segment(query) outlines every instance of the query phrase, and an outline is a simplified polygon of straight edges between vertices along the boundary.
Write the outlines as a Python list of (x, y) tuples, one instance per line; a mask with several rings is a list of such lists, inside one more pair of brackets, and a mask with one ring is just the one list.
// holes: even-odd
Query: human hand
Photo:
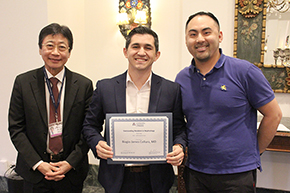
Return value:
[(173, 151), (169, 153), (168, 153), (166, 158), (167, 162), (168, 163), (174, 166), (178, 166), (181, 165), (184, 158), (184, 154), (183, 150), (179, 144), (177, 144), (173, 146)]
[[(52, 162), (49, 164), (60, 169), (57, 173), (57, 175), (55, 175), (53, 180), (56, 181), (58, 181), (64, 178), (66, 173), (70, 171), (72, 168), (72, 166), (66, 161), (62, 161), (58, 162)], [(49, 179), (50, 177), (51, 176), (46, 176), (46, 179)]]
[(107, 142), (103, 141), (99, 141), (96, 147), (96, 151), (98, 156), (101, 158), (107, 160), (105, 159), (112, 158), (113, 156), (113, 152), (111, 147), (107, 145)]
[(45, 177), (48, 180), (59, 180), (63, 179), (64, 175), (60, 175), (61, 172), (60, 171), (61, 169), (52, 165), (51, 164), (46, 162), (42, 162), (37, 168)]

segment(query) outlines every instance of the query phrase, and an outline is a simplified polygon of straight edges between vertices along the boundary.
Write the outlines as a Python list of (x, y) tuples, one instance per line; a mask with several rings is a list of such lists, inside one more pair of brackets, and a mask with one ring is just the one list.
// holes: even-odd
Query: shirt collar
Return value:
[[(126, 87), (127, 87), (129, 82), (133, 83), (135, 85), (130, 76), (127, 70), (126, 81)], [(144, 84), (143, 86), (147, 84), (150, 86), (148, 87), (151, 87), (151, 83), (152, 73), (151, 71), (150, 75), (147, 80)]]
[(62, 69), (58, 74), (54, 76), (45, 68), (48, 78), (49, 79), (53, 77), (57, 78), (59, 81), (60, 82), (62, 82), (64, 74), (65, 68)]
[[(219, 51), (221, 55), (219, 59), (215, 65), (214, 68), (217, 69), (221, 68), (224, 64), (226, 56), (225, 58), (225, 55), (223, 53), (221, 48), (219, 48)], [(191, 68), (195, 73), (197, 70), (197, 69), (195, 65), (195, 62), (194, 57), (191, 62)]]

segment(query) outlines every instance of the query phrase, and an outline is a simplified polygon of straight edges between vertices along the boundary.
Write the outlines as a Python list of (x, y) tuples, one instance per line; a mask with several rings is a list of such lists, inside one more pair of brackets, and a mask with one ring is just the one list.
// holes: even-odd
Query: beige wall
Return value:
[(40, 0), (21, 1), (13, 0), (12, 1), (0, 0), (0, 28), (1, 26), (0, 35), (1, 40), (0, 47), (0, 78), (1, 82), (0, 103), (0, 121), (1, 125), (0, 134), (0, 175), (3, 175), (7, 167), (5, 160), (10, 164), (16, 160), (16, 152), (10, 140), (8, 133), (8, 109), (12, 87), (16, 75), (22, 72), (24, 72), (42, 65), (42, 61), (38, 54), (38, 48), (37, 44), (38, 34), (42, 27), (47, 24), (47, 10), (46, 1)]
[[(51, 0), (47, 1), (48, 9), (48, 23), (52, 22), (56, 22), (67, 25), (71, 28), (74, 34), (75, 41), (74, 48), (71, 58), (67, 66), (73, 70), (80, 72), (88, 76), (95, 82), (99, 79), (106, 77), (110, 77), (125, 71), (127, 67), (127, 62), (123, 55), (124, 39), (118, 30), (118, 26), (115, 23), (118, 10), (118, 4), (119, 0), (103, 1), (103, 2), (91, 0), (86, 1), (72, 0)], [(222, 44), (225, 53), (232, 56), (233, 41), (233, 25), (234, 9), (227, 10), (227, 14), (222, 10), (216, 9), (224, 7), (234, 7), (234, 3), (230, 0), (219, 2), (207, 0), (208, 2), (199, 3), (194, 1), (172, 1), (160, 0), (158, 1), (151, 1), (152, 21), (152, 29), (158, 33), (160, 40), (160, 44), (161, 58), (153, 65), (153, 71), (169, 79), (174, 80), (177, 72), (185, 66), (189, 65), (191, 57), (186, 50), (184, 40), (184, 27), (187, 17), (191, 14), (202, 9), (205, 10), (213, 11), (221, 21), (226, 38)]]
[[(7, 160), (9, 164), (15, 161), (16, 152), (10, 141), (7, 129), (7, 115), (10, 95), (15, 76), (20, 73), (44, 65), (38, 53), (37, 40), (40, 29), (49, 23), (56, 22), (69, 26), (74, 36), (74, 48), (67, 67), (90, 78), (95, 84), (97, 80), (123, 73), (127, 68), (127, 62), (123, 55), (124, 40), (115, 23), (119, 0), (107, 0), (103, 1), (89, 0), (32, 0), (28, 1), (0, 0), (1, 5), (0, 10), (1, 41), (0, 48), (1, 81), (4, 88), (1, 93), (1, 103), (0, 118), (2, 129), (0, 133), (1, 137), (0, 144), (0, 160)], [(185, 46), (184, 39), (184, 25), (189, 15), (199, 10), (211, 11), (219, 18), (224, 36), (221, 46), (225, 54), (232, 56), (233, 50), (234, 8), (234, 0), (228, 0), (219, 1), (207, 0), (200, 1), (194, 0), (180, 0), (176, 1), (158, 0), (151, 0), (152, 20), (152, 29), (159, 34), (161, 57), (153, 66), (154, 72), (173, 81), (178, 72), (184, 67), (189, 65), (191, 58)], [(263, 172), (258, 174), (258, 186), (272, 188), (290, 190), (290, 154), (267, 152), (262, 156)], [(290, 117), (290, 94), (275, 94), (285, 116)], [(0, 175), (3, 175), (4, 166), (5, 162), (0, 162)], [(90, 154), (90, 163), (97, 163), (97, 161)]]

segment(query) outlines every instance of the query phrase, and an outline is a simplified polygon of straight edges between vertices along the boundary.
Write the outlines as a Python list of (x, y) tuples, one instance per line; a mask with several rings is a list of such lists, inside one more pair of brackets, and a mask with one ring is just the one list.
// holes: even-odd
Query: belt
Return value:
[(125, 167), (125, 170), (131, 172), (139, 173), (142, 172), (150, 170), (149, 169), (149, 165), (145, 166), (131, 166)]
[(57, 154), (50, 153), (49, 156), (50, 154), (49, 158), (50, 156), (50, 161), (55, 162), (62, 161), (63, 159), (63, 152), (61, 152)]

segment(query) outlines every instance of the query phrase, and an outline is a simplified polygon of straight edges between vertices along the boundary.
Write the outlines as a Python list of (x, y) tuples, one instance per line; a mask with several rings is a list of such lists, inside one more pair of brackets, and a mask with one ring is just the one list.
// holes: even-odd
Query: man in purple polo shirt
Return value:
[[(225, 56), (219, 46), (223, 39), (218, 20), (212, 13), (206, 12), (199, 12), (190, 16), (186, 24), (186, 45), (193, 58), (190, 66), (185, 68), (177, 75), (176, 80), (181, 86), (183, 105), (183, 110), (187, 120), (188, 148), (188, 158), (185, 171), (185, 180), (187, 192), (239, 192), (243, 193), (256, 191), (256, 169), (261, 167), (260, 155), (270, 143), (274, 136), (282, 116), (281, 111), (271, 87), (259, 68), (247, 61)], [(261, 113), (263, 117), (257, 134), (257, 110)]]

